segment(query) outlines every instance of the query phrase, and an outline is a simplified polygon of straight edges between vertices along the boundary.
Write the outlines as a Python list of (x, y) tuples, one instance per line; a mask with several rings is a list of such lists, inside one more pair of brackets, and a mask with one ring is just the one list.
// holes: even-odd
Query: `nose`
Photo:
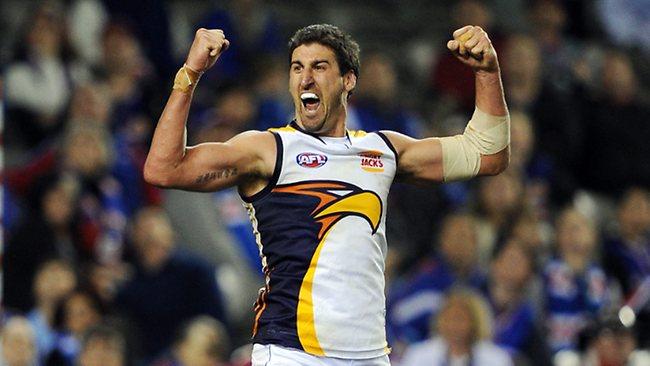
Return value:
[(312, 71), (307, 68), (303, 71), (302, 76), (302, 78), (300, 83), (301, 89), (305, 90), (309, 90), (314, 83), (314, 79), (313, 76)]

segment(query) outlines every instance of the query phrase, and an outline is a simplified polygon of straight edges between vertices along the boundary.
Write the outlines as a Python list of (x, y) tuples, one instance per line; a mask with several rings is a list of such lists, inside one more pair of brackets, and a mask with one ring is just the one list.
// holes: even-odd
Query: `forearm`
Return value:
[(440, 139), (442, 147), (444, 174), (444, 181), (472, 178), (477, 175), (491, 175), (498, 174), (506, 168), (509, 161), (510, 123), (498, 67), (495, 72), (476, 71), (476, 109), (467, 127), (462, 135)]
[(156, 126), (151, 145), (145, 164), (145, 176), (154, 180), (162, 175), (169, 173), (179, 166), (185, 154), (186, 148), (186, 122), (188, 117), (192, 96), (191, 92), (187, 93), (176, 90), (172, 90), (171, 94)]
[(495, 72), (479, 71), (475, 72), (475, 86), (476, 90), (475, 103), (476, 107), (487, 114), (495, 116), (503, 116), (508, 113), (504, 95), (500, 72), (498, 68)]

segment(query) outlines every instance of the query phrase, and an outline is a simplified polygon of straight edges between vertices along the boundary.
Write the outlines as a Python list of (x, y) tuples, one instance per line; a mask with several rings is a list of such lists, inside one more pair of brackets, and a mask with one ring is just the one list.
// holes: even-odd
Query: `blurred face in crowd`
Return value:
[(557, 220), (556, 225), (556, 233), (558, 248), (562, 257), (570, 262), (573, 260), (581, 260), (583, 265), (590, 257), (595, 246), (597, 237), (595, 229), (590, 221), (583, 215), (575, 209), (570, 208), (563, 211)]
[(30, 366), (35, 364), (36, 354), (35, 335), (28, 320), (19, 316), (10, 318), (2, 330), (1, 336), (2, 352), (3, 359), (0, 364), (8, 366)]
[(100, 128), (88, 127), (73, 128), (67, 137), (65, 148), (65, 164), (67, 168), (86, 177), (92, 178), (100, 176), (106, 169), (110, 162), (110, 145), (109, 141), (110, 137), (107, 132)]
[(34, 284), (34, 289), (36, 300), (39, 305), (53, 305), (62, 299), (74, 289), (77, 283), (76, 277), (71, 267), (63, 262), (56, 260), (45, 263), (36, 274)]
[(141, 73), (146, 67), (146, 63), (139, 45), (133, 34), (125, 28), (119, 25), (110, 25), (107, 29), (104, 35), (103, 43), (104, 65), (110, 73), (121, 74), (126, 74)]
[(157, 271), (166, 263), (174, 246), (174, 233), (168, 218), (162, 210), (157, 208), (145, 208), (138, 213), (135, 221), (135, 225), (133, 233), (133, 240), (136, 247), (141, 264), (149, 271)]
[(43, 214), (48, 223), (57, 228), (63, 228), (70, 223), (74, 211), (74, 207), (77, 191), (76, 182), (64, 178), (47, 192), (45, 194), (42, 200), (42, 206)]
[(528, 250), (533, 253), (539, 253), (540, 250), (544, 249), (544, 240), (543, 240), (539, 221), (534, 217), (530, 215), (523, 215), (518, 218), (512, 230), (512, 237), (523, 245)]
[(440, 247), (445, 258), (455, 269), (464, 272), (469, 272), (476, 263), (477, 257), (477, 235), (475, 221), (473, 217), (469, 215), (453, 215), (445, 219), (440, 235)]
[(70, 107), (70, 120), (75, 121), (80, 121), (96, 123), (100, 125), (104, 125), (108, 123), (108, 119), (110, 111), (111, 103), (110, 96), (107, 89), (102, 84), (87, 84), (78, 86), (75, 90)]
[(87, 341), (87, 343), (80, 353), (78, 361), (80, 366), (121, 366), (125, 365), (123, 348), (119, 341), (114, 339), (102, 337), (93, 337)]
[(567, 15), (564, 9), (557, 0), (538, 0), (533, 7), (531, 15), (533, 23), (540, 33), (560, 33), (564, 27)]
[(267, 59), (262, 59), (259, 68), (261, 73), (256, 86), (256, 93), (261, 94), (262, 96), (274, 98), (281, 98), (287, 94), (284, 93), (288, 81), (285, 66), (285, 62), (275, 58), (265, 58)]
[(251, 123), (255, 115), (257, 106), (251, 93), (243, 89), (233, 89), (223, 94), (220, 98), (217, 104), (216, 111), (207, 123), (207, 126), (200, 131), (194, 138), (197, 139), (196, 143), (209, 142), (219, 142), (226, 141), (247, 128)]
[(626, 365), (630, 355), (636, 347), (636, 342), (633, 334), (625, 330), (619, 330), (615, 331), (610, 329), (605, 329), (600, 331), (596, 338), (594, 339), (591, 347), (595, 350), (596, 354), (601, 365)]
[(473, 343), (475, 329), (473, 316), (469, 304), (457, 297), (450, 297), (438, 316), (438, 332), (448, 343), (467, 347)]
[(492, 21), (492, 15), (489, 8), (481, 1), (471, 0), (461, 0), (455, 7), (452, 13), (454, 22), (458, 28), (470, 24), (481, 27), (487, 31), (491, 27)]
[(532, 265), (531, 258), (526, 254), (525, 250), (519, 242), (510, 240), (493, 261), (491, 267), (491, 293), (493, 300), (499, 308), (505, 307), (512, 302), (518, 300), (523, 295), (523, 291), (532, 273)]
[(101, 315), (94, 302), (87, 294), (80, 292), (76, 292), (66, 300), (64, 305), (65, 317), (65, 325), (67, 329), (78, 337), (79, 337), (88, 329), (101, 321)]
[(603, 68), (603, 89), (613, 103), (618, 104), (626, 104), (634, 101), (637, 91), (636, 75), (630, 60), (625, 54), (613, 52), (609, 52), (605, 58)]
[(515, 107), (526, 107), (535, 100), (539, 91), (541, 74), (541, 52), (537, 43), (533, 38), (523, 35), (515, 35), (509, 38), (505, 49), (500, 58), (503, 71), (507, 102)]
[(639, 188), (635, 188), (628, 191), (625, 195), (619, 206), (618, 213), (619, 223), (622, 235), (629, 240), (634, 240), (650, 231), (650, 192)]
[(351, 70), (344, 75), (341, 74), (336, 56), (333, 50), (327, 46), (317, 43), (302, 44), (293, 50), (291, 59), (289, 83), (290, 92), (294, 102), (296, 117), (300, 125), (306, 130), (313, 133), (321, 133), (325, 135), (334, 135), (337, 124), (344, 123), (345, 109), (348, 94), (354, 87), (356, 83), (356, 77)]
[(58, 9), (51, 4), (46, 3), (38, 9), (33, 21), (27, 37), (27, 40), (31, 50), (41, 57), (53, 57), (57, 56), (60, 50), (63, 36), (63, 18)]
[(223, 356), (219, 354), (218, 347), (220, 334), (208, 324), (198, 323), (191, 326), (186, 337), (177, 348), (177, 354), (183, 365), (192, 366), (215, 366), (222, 360)]
[(368, 97), (383, 102), (392, 102), (397, 90), (397, 84), (396, 73), (393, 64), (385, 55), (379, 54), (371, 54), (364, 59), (364, 66), (361, 72), (360, 80), (366, 80), (366, 83), (360, 83), (359, 96)]
[(501, 174), (497, 176), (482, 179), (480, 185), (479, 191), (480, 197), (480, 202), (486, 214), (491, 217), (498, 217), (506, 215), (519, 208), (522, 203), (522, 184), (520, 180), (520, 175), (512, 174)]

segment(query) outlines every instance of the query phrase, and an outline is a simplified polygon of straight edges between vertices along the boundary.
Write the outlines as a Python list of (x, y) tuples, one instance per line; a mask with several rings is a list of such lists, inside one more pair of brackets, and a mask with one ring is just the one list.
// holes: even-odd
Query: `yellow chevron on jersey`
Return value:
[(386, 253), (385, 222), (386, 198), (396, 170), (396, 153), (384, 135), (376, 133), (347, 133), (345, 137), (335, 138), (308, 134), (293, 122), (288, 129), (273, 129), (278, 148), (275, 173), (268, 187), (252, 197), (244, 197), (254, 226), (266, 277), (266, 283), (256, 304), (256, 320), (254, 328), (254, 342), (302, 349), (310, 354), (353, 359), (377, 357), (388, 353), (385, 333), (384, 262)]

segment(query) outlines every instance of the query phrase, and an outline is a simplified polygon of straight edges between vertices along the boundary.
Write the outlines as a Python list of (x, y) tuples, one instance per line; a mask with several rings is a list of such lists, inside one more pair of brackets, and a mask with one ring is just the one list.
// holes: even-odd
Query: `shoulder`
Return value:
[(398, 155), (409, 145), (417, 141), (416, 139), (407, 135), (395, 131), (385, 130), (377, 131), (376, 134), (386, 141), (395, 151)]
[(249, 143), (264, 144), (260, 147), (264, 147), (265, 144), (272, 146), (275, 144), (275, 138), (273, 133), (269, 131), (247, 130), (249, 131), (242, 132), (233, 137), (228, 141), (231, 143)]
[(493, 365), (501, 365), (505, 366), (512, 365), (512, 360), (507, 352), (491, 342), (481, 341), (475, 347), (476, 356), (478, 364)]

